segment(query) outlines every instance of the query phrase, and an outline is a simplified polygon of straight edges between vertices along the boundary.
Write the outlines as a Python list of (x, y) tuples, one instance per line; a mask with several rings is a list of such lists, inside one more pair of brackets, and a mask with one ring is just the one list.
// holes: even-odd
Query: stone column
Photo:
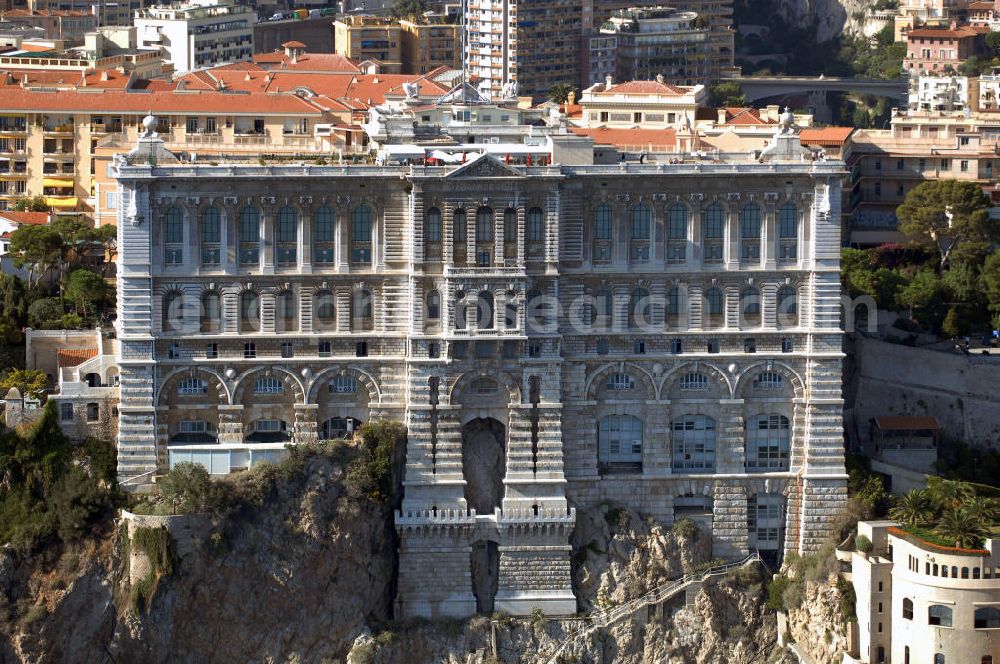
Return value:
[(218, 440), (220, 444), (238, 445), (243, 444), (244, 434), (243, 415), (244, 405), (230, 405), (226, 404), (218, 406), (219, 419)]
[(297, 444), (304, 444), (314, 442), (318, 440), (318, 404), (300, 404), (298, 403), (294, 405), (294, 423), (293, 442)]
[(238, 261), (239, 231), (239, 214), (235, 200), (227, 198), (224, 205), (223, 218), (223, 239), (221, 255), (222, 266), (227, 274), (233, 274), (237, 271)]
[(260, 331), (265, 334), (275, 334), (275, 293), (273, 288), (263, 289), (260, 295)]
[(261, 251), (262, 257), (261, 274), (274, 274), (275, 264), (275, 211), (273, 205), (261, 205), (261, 241), (262, 247)]
[(738, 198), (728, 204), (728, 215), (725, 234), (724, 258), (726, 269), (733, 270), (739, 269), (740, 261), (739, 230), (739, 201)]
[(747, 490), (735, 480), (717, 480), (714, 487), (713, 521), (712, 525), (713, 557), (731, 558), (745, 556), (748, 552)]
[(702, 235), (702, 194), (692, 194), (691, 215), (691, 221), (688, 233), (688, 251), (687, 262), (693, 269), (702, 266), (703, 256), (702, 245), (701, 241)]
[(745, 473), (745, 434), (743, 414), (743, 399), (724, 399), (720, 402), (720, 417), (717, 426), (716, 473)]
[(299, 259), (300, 273), (305, 274), (311, 274), (313, 270), (312, 262), (313, 258), (312, 235), (314, 208), (310, 202), (302, 206), (300, 217), (299, 240)]
[(761, 251), (761, 258), (764, 270), (772, 270), (776, 269), (777, 243), (776, 220), (776, 194), (773, 198), (767, 193), (764, 208), (764, 223), (762, 224)]

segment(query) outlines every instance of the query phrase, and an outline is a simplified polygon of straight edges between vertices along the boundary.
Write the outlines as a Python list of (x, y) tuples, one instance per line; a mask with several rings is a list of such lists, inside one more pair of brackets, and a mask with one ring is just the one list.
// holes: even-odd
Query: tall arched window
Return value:
[(245, 290), (240, 294), (239, 303), (239, 332), (255, 332), (260, 330), (260, 299), (258, 293), (252, 290)]
[(613, 323), (613, 298), (612, 291), (607, 288), (600, 288), (595, 294), (595, 300), (594, 315), (592, 325), (597, 329), (609, 329)]
[(650, 209), (644, 204), (638, 204), (632, 208), (631, 217), (631, 227), (630, 260), (637, 262), (645, 262), (649, 260), (650, 250), (649, 246), (650, 234)]
[(716, 430), (714, 418), (703, 415), (685, 415), (672, 420), (672, 468), (676, 471), (714, 471), (716, 454)]
[(298, 223), (298, 213), (292, 206), (286, 205), (279, 209), (276, 219), (277, 223), (276, 234), (276, 261), (277, 265), (290, 266), (295, 265), (297, 261)]
[(705, 324), (709, 327), (721, 327), (724, 323), (724, 296), (722, 290), (717, 287), (710, 287), (705, 293), (705, 305), (704, 309), (705, 315)]
[(359, 205), (352, 211), (351, 240), (351, 264), (370, 264), (372, 260), (372, 212), (370, 207), (366, 205)]
[(206, 267), (217, 266), (221, 263), (221, 216), (218, 206), (209, 206), (202, 213), (200, 226), (201, 254), (201, 264)]
[(355, 331), (365, 331), (374, 329), (373, 304), (373, 300), (371, 292), (367, 290), (358, 290), (353, 293), (352, 299), (351, 316), (351, 329)]
[(761, 323), (761, 310), (760, 291), (754, 287), (746, 287), (741, 290), (740, 295), (740, 300), (741, 322), (744, 326), (759, 326)]
[(313, 212), (313, 262), (318, 265), (328, 265), (335, 263), (335, 220), (333, 210), (328, 206), (322, 206)]
[(544, 237), (544, 215), (542, 209), (538, 207), (533, 207), (529, 209), (527, 219), (527, 238), (528, 242), (538, 243), (543, 241)]
[(455, 328), (459, 330), (463, 330), (467, 328), (467, 314), (468, 304), (466, 301), (466, 295), (464, 291), (458, 291), (455, 295), (454, 307), (455, 315)]
[(667, 210), (667, 262), (683, 262), (686, 257), (688, 218), (688, 210), (682, 203), (674, 203)]
[(792, 261), (797, 258), (798, 218), (798, 210), (792, 202), (786, 202), (779, 208), (778, 213), (779, 260)]
[(201, 305), (200, 328), (202, 333), (216, 333), (221, 331), (221, 295), (215, 290), (203, 293), (201, 299)]
[(432, 207), (427, 212), (425, 216), (425, 245), (426, 257), (429, 259), (436, 259), (441, 257), (441, 211), (436, 207)]
[(630, 297), (629, 310), (629, 326), (634, 328), (642, 326), (648, 326), (652, 324), (650, 295), (649, 290), (639, 287), (632, 290)]
[(902, 618), (909, 620), (913, 620), (914, 608), (913, 601), (908, 598), (904, 598), (902, 604)]
[(183, 292), (176, 290), (172, 290), (164, 294), (162, 301), (162, 314), (161, 319), (162, 327), (162, 331), (174, 333), (182, 331), (184, 326), (184, 311)]
[(314, 328), (318, 331), (329, 331), (335, 329), (336, 305), (334, 294), (329, 290), (323, 290), (315, 291), (313, 298), (314, 310)]
[(669, 322), (673, 325), (678, 325), (682, 322), (684, 311), (684, 297), (681, 288), (677, 286), (673, 286), (668, 290), (667, 297), (667, 305), (666, 314)]
[(479, 292), (477, 299), (476, 323), (478, 329), (493, 329), (495, 317), (494, 308), (494, 298), (492, 293), (487, 290)]
[(441, 300), (439, 291), (435, 290), (430, 290), (426, 296), (426, 316), (428, 321), (439, 322), (441, 317)]
[(703, 257), (706, 262), (721, 262), (724, 256), (723, 247), (725, 228), (725, 210), (722, 205), (716, 202), (709, 205), (704, 209), (702, 224)]
[(504, 236), (504, 254), (505, 258), (517, 258), (518, 228), (518, 219), (517, 210), (513, 208), (507, 208), (504, 213), (504, 228), (503, 232)]
[(494, 241), (494, 221), (492, 208), (483, 206), (478, 208), (476, 218), (476, 250), (477, 254), (476, 259), (477, 265), (484, 267), (491, 265), (493, 261)]
[(593, 262), (607, 262), (611, 260), (612, 250), (612, 211), (610, 206), (606, 203), (601, 203), (596, 208), (594, 212), (593, 237)]
[(275, 299), (275, 328), (277, 332), (294, 332), (297, 328), (297, 308), (295, 294), (290, 290), (284, 290), (276, 294)]
[(789, 285), (780, 287), (777, 293), (777, 322), (779, 326), (796, 326), (798, 323), (797, 298), (797, 292), (795, 288)]
[(633, 415), (607, 415), (600, 420), (598, 434), (598, 457), (601, 473), (628, 472), (642, 471), (643, 422)]
[(760, 256), (761, 219), (760, 207), (755, 203), (747, 203), (740, 212), (740, 227), (741, 259), (748, 261), (759, 261)]
[(788, 470), (789, 466), (791, 439), (790, 423), (787, 417), (777, 414), (757, 415), (748, 419), (746, 426), (746, 466), (748, 471)]
[(260, 213), (259, 209), (249, 205), (240, 212), (239, 239), (239, 263), (246, 266), (259, 265), (260, 239)]
[(184, 219), (182, 210), (174, 205), (166, 210), (163, 227), (164, 249), (164, 265), (179, 265), (183, 263), (184, 229)]
[(454, 261), (456, 264), (465, 263), (467, 259), (467, 223), (466, 214), (464, 209), (458, 209), (453, 212), (452, 219), (453, 251)]

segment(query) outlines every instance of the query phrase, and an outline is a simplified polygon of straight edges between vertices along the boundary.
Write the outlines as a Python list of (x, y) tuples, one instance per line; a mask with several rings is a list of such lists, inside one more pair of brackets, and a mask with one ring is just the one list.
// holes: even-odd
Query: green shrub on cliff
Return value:
[(347, 482), (355, 490), (381, 503), (391, 503), (395, 494), (393, 466), (398, 446), (405, 441), (406, 429), (401, 423), (390, 421), (380, 421), (365, 424), (360, 428), (358, 440), (360, 441), (360, 456), (350, 463), (347, 472)]
[(91, 442), (82, 447), (74, 446), (58, 427), (55, 403), (49, 402), (38, 420), (30, 426), (0, 434), (0, 544), (10, 543), (18, 552), (27, 554), (44, 542), (52, 540), (71, 542), (109, 521), (119, 497), (113, 476), (109, 477), (108, 466), (113, 466), (113, 452), (109, 453), (105, 444)]

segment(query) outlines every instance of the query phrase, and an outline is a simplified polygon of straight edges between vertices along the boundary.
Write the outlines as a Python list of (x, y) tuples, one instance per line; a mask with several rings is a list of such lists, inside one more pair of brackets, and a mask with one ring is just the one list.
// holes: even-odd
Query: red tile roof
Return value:
[(57, 87), (63, 89), (73, 89), (77, 86), (108, 89), (125, 89), (129, 85), (130, 75), (114, 69), (88, 70), (84, 72), (74, 70), (20, 69), (2, 65), (0, 69), (0, 86)]
[[(269, 53), (256, 54), (252, 56), (254, 63), (272, 70), (308, 71), (350, 73), (359, 73), (361, 70), (357, 62), (339, 54), (331, 53), (307, 53), (299, 54), (294, 60), (283, 51), (277, 51)], [(298, 42), (290, 42), (282, 45), (299, 44), (290, 48), (302, 48), (306, 46)]]
[(968, 8), (970, 10), (991, 10), (995, 8), (995, 3), (987, 1), (978, 0), (969, 3)]
[(848, 139), (854, 131), (854, 127), (825, 127), (821, 128), (803, 128), (800, 132), (800, 139), (802, 143), (826, 146), (842, 146)]
[(93, 16), (91, 12), (79, 10), (61, 10), (39, 9), (34, 10), (24, 9), (11, 9), (0, 14), (4, 19), (36, 17), (70, 17), (74, 18), (78, 17)]
[(937, 38), (960, 39), (973, 37), (980, 32), (976, 28), (969, 26), (965, 26), (955, 29), (942, 29), (920, 28), (911, 30), (906, 33), (907, 38), (913, 37), (920, 38)]
[(1, 211), (0, 218), (5, 219), (20, 225), (45, 225), (49, 223), (49, 212), (29, 212)]
[(725, 107), (726, 118), (725, 125), (762, 125), (777, 124), (774, 120), (765, 119), (760, 117), (760, 110), (755, 108), (737, 107)]
[(939, 425), (935, 417), (931, 416), (880, 416), (874, 418), (878, 427), (883, 430), (905, 430), (909, 431), (920, 430), (939, 430)]
[(691, 93), (691, 88), (671, 85), (666, 83), (662, 83), (655, 81), (634, 81), (626, 82), (615, 85), (608, 89), (594, 93), (600, 95), (607, 94), (632, 94), (665, 95), (681, 95)]
[(88, 349), (60, 349), (57, 353), (57, 363), (60, 368), (65, 367), (74, 367), (97, 355), (97, 348), (90, 348)]
[(110, 113), (160, 113), (167, 114), (224, 113), (230, 115), (321, 115), (320, 111), (306, 101), (293, 94), (251, 94), (245, 95), (217, 92), (155, 92), (140, 93), (96, 90), (90, 91), (81, 90), (50, 92), (7, 87), (0, 96), (0, 112), (25, 112), (34, 111)]
[(304, 48), (307, 46), (303, 43), (295, 40), (291, 40), (280, 45), (284, 48), (294, 48), (299, 49)]
[(593, 138), (596, 144), (645, 149), (673, 150), (676, 144), (675, 137), (675, 130), (671, 128), (665, 129), (644, 129), (640, 128), (620, 129), (601, 127), (603, 128), (590, 128), (570, 127), (572, 132), (581, 136), (589, 136)]

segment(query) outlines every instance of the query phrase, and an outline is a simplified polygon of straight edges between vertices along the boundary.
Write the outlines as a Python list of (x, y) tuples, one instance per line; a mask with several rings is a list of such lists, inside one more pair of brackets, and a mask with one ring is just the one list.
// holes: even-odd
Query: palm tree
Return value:
[(934, 516), (927, 490), (913, 489), (907, 493), (897, 498), (894, 506), (889, 510), (889, 517), (910, 526), (914, 526), (926, 523)]
[(954, 542), (954, 546), (961, 548), (978, 548), (989, 534), (989, 528), (973, 514), (964, 507), (945, 511), (934, 531), (940, 535), (950, 541)]
[(975, 496), (965, 502), (965, 508), (985, 525), (988, 527), (996, 523), (1000, 514), (1000, 510), (995, 499), (984, 496)]
[(974, 491), (969, 484), (961, 481), (934, 477), (929, 477), (928, 482), (928, 490), (929, 496), (935, 507), (941, 510), (953, 510), (962, 506), (965, 502), (974, 497)]
[(570, 93), (575, 93), (576, 87), (570, 83), (556, 83), (549, 88), (548, 95), (551, 100), (558, 104), (567, 103)]

